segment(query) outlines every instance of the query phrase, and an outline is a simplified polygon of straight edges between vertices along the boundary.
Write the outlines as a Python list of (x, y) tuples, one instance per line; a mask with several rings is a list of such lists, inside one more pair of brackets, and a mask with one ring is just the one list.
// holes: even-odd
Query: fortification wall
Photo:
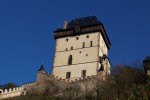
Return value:
[[(70, 91), (70, 89), (77, 92), (79, 88), (80, 92), (78, 93), (80, 96), (85, 95), (85, 90), (87, 93), (87, 88), (88, 90), (88, 91), (92, 91), (99, 83), (101, 84), (100, 82), (106, 78), (102, 78), (105, 76), (105, 72), (100, 72), (96, 75), (89, 76), (85, 77), (81, 77), (76, 79), (63, 79), (48, 73), (44, 72), (45, 71), (40, 71), (38, 74), (37, 81), (35, 86), (31, 88), (29, 92), (32, 94), (34, 93), (34, 94), (38, 93), (37, 94), (43, 93), (48, 89), (53, 93), (54, 91), (58, 91), (53, 94), (62, 96), (64, 95), (63, 93), (67, 93), (67, 91)], [(63, 92), (62, 94), (62, 90)]]
[(15, 88), (11, 89), (11, 88), (7, 90), (8, 89), (2, 90), (0, 90), (0, 99), (3, 99), (13, 97), (19, 96), (23, 94), (23, 87), (19, 87)]
[(39, 84), (45, 84), (45, 82), (51, 82), (52, 84), (52, 82), (60, 88), (66, 88), (67, 85), (71, 85), (76, 84), (80, 85), (81, 87), (83, 86), (79, 84), (82, 84), (83, 81), (87, 81), (86, 82), (90, 80), (105, 80), (106, 74), (105, 76), (106, 72), (102, 71), (103, 72), (98, 72), (98, 74), (96, 75), (89, 76), (77, 78), (63, 79), (60, 77), (47, 73), (44, 71), (39, 71), (37, 78), (36, 85), (35, 86)]
[[(52, 89), (53, 88), (57, 87), (61, 90), (64, 90), (70, 87), (71, 86), (76, 87), (76, 86), (80, 87), (81, 90), (84, 91), (86, 90), (86, 86), (90, 87), (90, 89), (93, 89), (94, 88), (94, 84), (96, 84), (97, 80), (103, 80), (104, 73), (103, 72), (96, 75), (95, 75), (84, 77), (69, 79), (64, 79), (60, 78), (57, 76), (55, 76), (49, 73), (47, 73), (44, 71), (40, 71), (38, 72), (37, 81), (35, 82), (27, 83), (25, 84), (21, 87), (19, 87), (7, 90), (8, 89), (2, 90), (0, 88), (0, 99), (3, 99), (13, 97), (24, 95), (27, 95), (25, 94), (29, 92), (31, 93), (32, 91), (32, 94), (34, 89), (34, 92), (40, 93), (44, 91), (48, 87)], [(36, 92), (35, 91), (36, 89)]]
[(51, 74), (44, 71), (39, 71), (37, 78), (36, 84), (37, 83), (42, 83), (49, 80), (52, 81), (57, 81), (67, 83), (75, 83), (73, 82), (81, 81), (86, 79), (90, 79), (95, 77), (99, 77), (97, 78), (104, 80), (105, 78), (104, 79), (106, 72), (100, 72), (96, 75), (82, 77), (78, 77), (67, 79), (62, 79), (62, 78)]

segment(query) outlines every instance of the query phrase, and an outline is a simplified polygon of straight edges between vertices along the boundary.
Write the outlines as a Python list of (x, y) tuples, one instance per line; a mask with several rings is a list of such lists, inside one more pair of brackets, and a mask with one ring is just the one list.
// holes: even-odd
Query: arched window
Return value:
[(72, 55), (69, 55), (68, 61), (68, 65), (71, 65), (72, 63)]

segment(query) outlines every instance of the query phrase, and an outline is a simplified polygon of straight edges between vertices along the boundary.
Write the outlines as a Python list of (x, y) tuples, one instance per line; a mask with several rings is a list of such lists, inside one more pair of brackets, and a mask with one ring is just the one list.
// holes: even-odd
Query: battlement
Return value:
[(37, 83), (35, 82), (28, 82), (30, 83), (25, 83), (22, 87), (28, 86), (31, 85), (35, 85)]
[[(97, 78), (104, 80), (103, 76), (105, 75), (102, 73), (100, 73), (96, 75), (81, 77), (77, 77), (66, 79), (64, 79), (58, 76), (53, 75), (44, 71), (40, 71), (38, 77), (38, 79), (37, 84), (39, 81), (39, 83), (45, 80), (53, 80), (61, 82), (70, 83), (72, 83), (85, 80), (87, 79), (88, 81), (88, 79)], [(36, 82), (34, 83), (28, 83), (31, 84), (36, 84)]]
[(4, 90), (0, 89), (0, 99), (8, 98), (22, 95), (23, 93), (24, 88), (22, 87), (18, 87), (16, 88), (12, 88), (6, 89)]

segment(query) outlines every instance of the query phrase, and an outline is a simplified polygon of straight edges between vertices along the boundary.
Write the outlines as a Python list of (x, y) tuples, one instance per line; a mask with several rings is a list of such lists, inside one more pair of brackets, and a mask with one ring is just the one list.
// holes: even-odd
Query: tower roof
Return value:
[(44, 65), (42, 64), (38, 71), (44, 70)]
[(63, 37), (72, 36), (83, 34), (87, 34), (87, 33), (89, 34), (95, 32), (101, 32), (107, 47), (109, 49), (111, 44), (108, 37), (105, 29), (102, 23), (99, 21), (98, 20), (96, 16), (88, 16), (90, 17), (86, 17), (74, 19), (70, 22), (69, 23), (65, 29), (62, 28), (58, 28), (54, 31), (54, 35), (55, 39)]
[(144, 59), (147, 61), (150, 61), (150, 56), (148, 56)]
[(69, 29), (73, 28), (77, 25), (80, 27), (92, 26), (93, 25), (101, 24), (101, 22), (97, 20), (96, 16), (88, 16), (90, 17), (86, 17), (74, 19), (67, 25), (67, 29)]

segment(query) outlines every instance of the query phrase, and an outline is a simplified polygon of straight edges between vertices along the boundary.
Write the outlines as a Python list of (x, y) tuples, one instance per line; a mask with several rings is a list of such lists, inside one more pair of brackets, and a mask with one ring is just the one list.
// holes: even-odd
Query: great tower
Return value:
[(105, 76), (106, 75), (110, 73), (110, 64), (107, 54), (108, 56), (108, 51), (110, 48), (111, 43), (110, 42), (104, 27), (102, 23), (101, 22), (97, 20), (96, 16), (90, 16), (88, 17), (80, 18), (72, 20), (72, 21), (67, 24), (67, 21), (64, 21), (64, 27), (62, 28), (58, 28), (58, 29), (54, 31), (54, 35), (56, 42), (54, 60), (53, 66), (53, 70), (52, 74), (59, 77), (59, 78), (66, 79), (74, 80), (80, 78), (95, 75), (99, 74), (97, 73), (99, 72), (103, 72)]

